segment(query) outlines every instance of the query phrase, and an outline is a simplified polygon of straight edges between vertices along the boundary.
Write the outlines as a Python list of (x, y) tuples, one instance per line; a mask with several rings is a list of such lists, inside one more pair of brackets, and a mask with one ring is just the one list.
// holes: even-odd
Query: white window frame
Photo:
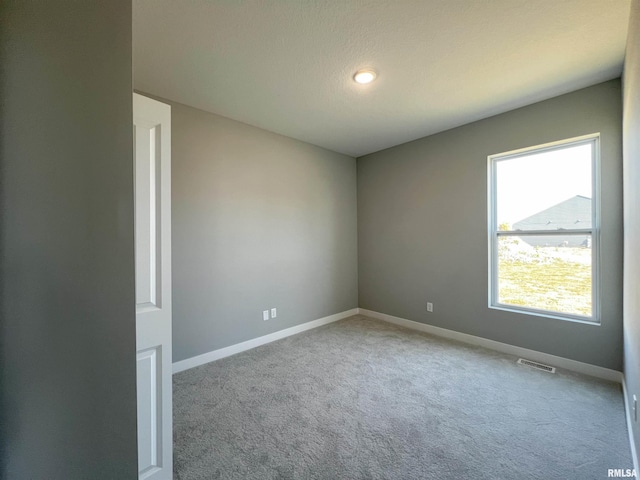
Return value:
[[(593, 325), (600, 325), (600, 144), (600, 132), (587, 135), (492, 155), (488, 156), (488, 241), (489, 250), (488, 254), (489, 268), (489, 308), (512, 312), (583, 323)], [(577, 229), (570, 232), (591, 235), (592, 265), (592, 312), (591, 316), (578, 315), (507, 304), (498, 303), (498, 238), (502, 236), (517, 236), (567, 234), (567, 230), (555, 232), (546, 230), (526, 231), (498, 231), (497, 216), (497, 190), (496, 166), (498, 162), (505, 160), (512, 160), (516, 158), (551, 150), (555, 150), (583, 144), (592, 144), (592, 227), (588, 229)]]

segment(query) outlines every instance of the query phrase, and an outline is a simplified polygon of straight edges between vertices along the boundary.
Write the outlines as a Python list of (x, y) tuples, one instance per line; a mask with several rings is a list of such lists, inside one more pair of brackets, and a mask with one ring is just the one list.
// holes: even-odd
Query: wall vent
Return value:
[(516, 362), (519, 364), (527, 366), (543, 371), (550, 373), (555, 373), (556, 368), (536, 362), (532, 361), (521, 358)]

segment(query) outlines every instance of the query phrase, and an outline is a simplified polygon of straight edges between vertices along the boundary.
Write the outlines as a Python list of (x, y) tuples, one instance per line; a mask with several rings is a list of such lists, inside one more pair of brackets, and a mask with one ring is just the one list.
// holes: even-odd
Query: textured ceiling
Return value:
[[(353, 156), (369, 153), (620, 76), (631, 0), (179, 0), (134, 0), (134, 87), (140, 90)], [(351, 81), (355, 70), (373, 66), (379, 79), (364, 87)]]

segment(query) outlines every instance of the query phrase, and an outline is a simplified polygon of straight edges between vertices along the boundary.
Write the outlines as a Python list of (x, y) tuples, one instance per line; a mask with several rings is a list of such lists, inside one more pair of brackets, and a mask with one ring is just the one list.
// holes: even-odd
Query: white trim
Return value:
[(311, 321), (292, 327), (246, 341), (173, 363), (173, 374), (177, 373), (226, 357), (278, 340), (346, 318), (357, 314), (359, 310), (357, 308), (346, 311)]
[(433, 335), (487, 348), (496, 351), (520, 357), (598, 378), (621, 383), (623, 377), (621, 372), (614, 370), (565, 358), (500, 342), (439, 327), (434, 326), (381, 313), (364, 309), (358, 309), (360, 314), (412, 329), (428, 333)]
[(559, 314), (543, 310), (535, 310), (527, 308), (519, 308), (516, 306), (498, 303), (495, 305), (491, 305), (487, 308), (513, 313), (531, 315), (546, 318), (578, 323), (591, 326), (600, 327), (601, 323), (586, 319), (591, 317), (584, 317), (585, 319), (581, 319), (580, 316), (571, 316)]
[(638, 460), (637, 453), (634, 440), (633, 429), (632, 408), (630, 408), (629, 401), (628, 392), (626, 386), (626, 382), (623, 374), (622, 381), (622, 385), (624, 401), (626, 416), (627, 427), (629, 439), (632, 458), (634, 468), (636, 472), (640, 472), (638, 464)]
[(595, 133), (574, 137), (567, 139), (563, 139), (543, 144), (526, 147), (500, 153), (489, 155), (488, 158), (491, 159), (495, 157), (512, 157), (523, 156), (530, 153), (530, 152), (555, 149), (556, 147), (569, 146), (572, 144), (576, 144), (585, 142), (601, 136), (600, 132), (595, 132)]

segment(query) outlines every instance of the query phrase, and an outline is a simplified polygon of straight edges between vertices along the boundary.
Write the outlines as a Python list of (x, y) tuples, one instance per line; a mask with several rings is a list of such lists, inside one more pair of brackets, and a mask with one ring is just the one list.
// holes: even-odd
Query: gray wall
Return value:
[[(183, 105), (172, 103), (173, 329), (174, 362), (319, 318), (357, 307), (357, 263), (356, 166), (355, 159)], [(261, 310), (277, 307), (279, 317), (264, 322)]]
[[(619, 80), (614, 80), (363, 157), (358, 159), (359, 307), (618, 370), (622, 369), (622, 226), (621, 93)], [(493, 154), (601, 131), (602, 173), (602, 325), (597, 326), (488, 309), (487, 224), (487, 156)], [(434, 313), (426, 314), (426, 301), (434, 302)]]
[(39, 2), (3, 1), (0, 8), (0, 53), (3, 67), (0, 82), (0, 249), (0, 333), (1, 373), (0, 400), (2, 461), (0, 477), (10, 479), (137, 479), (133, 227), (131, 60), (131, 0), (107, 0), (86, 2), (56, 1)]
[[(640, 0), (634, 0), (632, 3), (623, 80), (624, 99), (623, 134), (624, 162), (624, 263), (624, 371), (630, 406), (634, 394), (640, 399)], [(636, 422), (633, 426), (636, 451), (640, 453), (640, 431)]]

